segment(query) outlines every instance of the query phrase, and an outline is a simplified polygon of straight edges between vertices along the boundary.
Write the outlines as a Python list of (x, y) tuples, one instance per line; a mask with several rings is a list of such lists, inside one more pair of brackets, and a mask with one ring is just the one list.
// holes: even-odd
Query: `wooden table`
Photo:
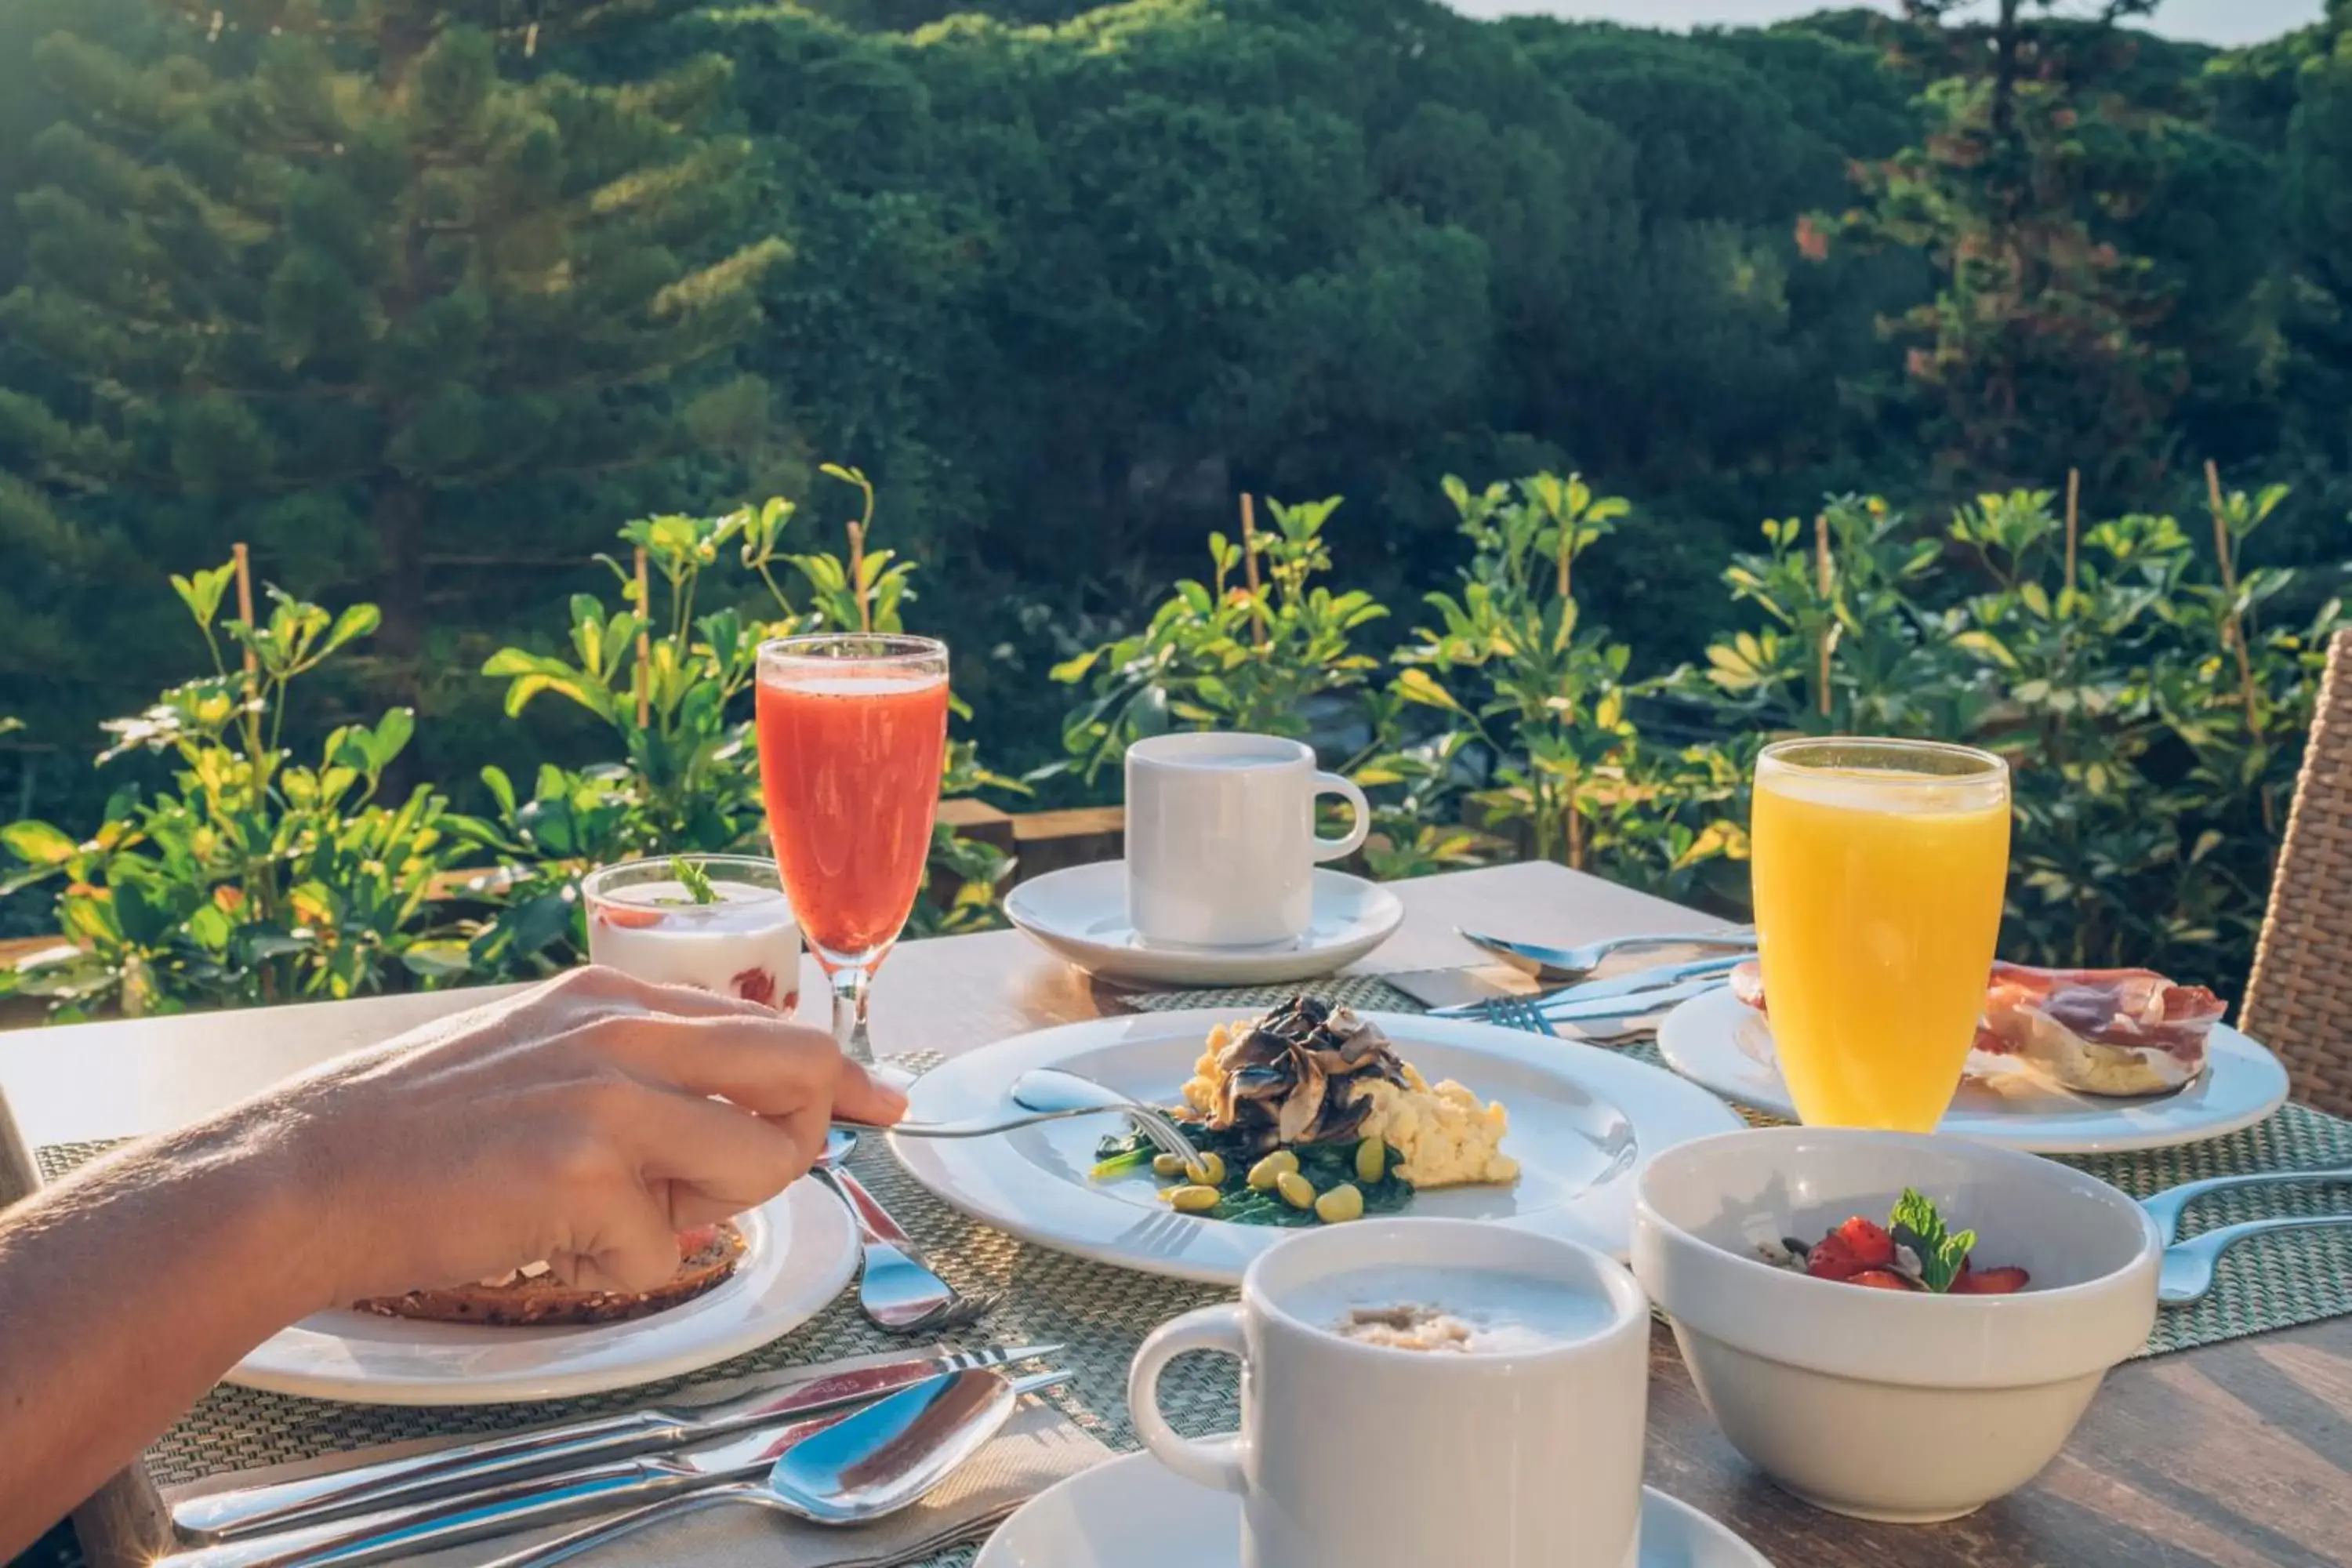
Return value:
[[(1877, 1526), (1821, 1513), (1777, 1491), (1732, 1451), (1713, 1427), (1663, 1329), (1654, 1339), (1648, 1479), (1731, 1524), (1782, 1568), (2022, 1565), (2075, 1568), (2210, 1563), (2249, 1568), (2352, 1563), (2352, 1317), (2128, 1364), (2116, 1371), (2065, 1452), (2032, 1487), (1963, 1521), (1930, 1527)], [(297, 1069), (483, 998), (478, 991), (0, 1035), (0, 1086), (30, 1143), (116, 1138), (177, 1126)], [(930, 1049), (952, 1056), (1014, 1032), (1118, 1011), (1115, 999), (1012, 931), (907, 944), (884, 969), (874, 1000), (873, 1032), (880, 1053)], [(1553, 866), (1536, 864), (1459, 873), (1397, 885), (1409, 916), (1401, 932), (1359, 967), (1371, 973), (1471, 964), (1479, 955), (1451, 933), (1458, 921), (1562, 943), (1691, 920), (1686, 911)], [(813, 1016), (823, 997), (812, 973), (803, 986)]]

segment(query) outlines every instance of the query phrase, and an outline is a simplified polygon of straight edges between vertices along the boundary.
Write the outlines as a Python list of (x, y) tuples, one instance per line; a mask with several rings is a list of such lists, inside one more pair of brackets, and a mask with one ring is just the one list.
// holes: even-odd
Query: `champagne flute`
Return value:
[(758, 651), (756, 724), (763, 794), (778, 867), (804, 938), (832, 983), (835, 1040), (853, 1059), (871, 1061), (866, 1012), (873, 974), (901, 932), (922, 881), (936, 813), (946, 741), (949, 696), (948, 648), (932, 638), (843, 632), (767, 641)]
[(1948, 1109), (1976, 1034), (2001, 921), (2011, 824), (2009, 767), (1999, 756), (1971, 748), (1918, 741), (1824, 738), (1780, 741), (1764, 749), (1756, 768), (1751, 833), (1752, 876), (1759, 952), (1778, 1062), (1803, 1122), (1930, 1132)]

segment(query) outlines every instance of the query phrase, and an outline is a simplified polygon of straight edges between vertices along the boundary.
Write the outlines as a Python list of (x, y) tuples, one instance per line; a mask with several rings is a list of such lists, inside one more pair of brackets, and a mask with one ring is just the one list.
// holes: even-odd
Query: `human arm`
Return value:
[(904, 1100), (842, 1059), (828, 1038), (751, 1005), (586, 970), (445, 1020), (281, 1086), (182, 1131), (123, 1150), (0, 1215), (0, 1559), (12, 1554), (140, 1451), (257, 1343), (296, 1318), (357, 1299), (481, 1278), (543, 1258), (565, 1279), (593, 1288), (638, 1291), (664, 1282), (677, 1266), (675, 1231), (751, 1208), (808, 1169), (835, 1106), (858, 1120), (895, 1121)]

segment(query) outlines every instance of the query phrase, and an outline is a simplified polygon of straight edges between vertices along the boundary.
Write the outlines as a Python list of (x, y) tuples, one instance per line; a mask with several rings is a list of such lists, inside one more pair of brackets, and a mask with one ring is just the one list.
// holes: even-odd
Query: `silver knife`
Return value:
[[(782, 1426), (769, 1426), (667, 1454), (608, 1461), (550, 1477), (511, 1480), (458, 1496), (201, 1546), (161, 1559), (152, 1568), (342, 1568), (416, 1555), (766, 1475), (785, 1449), (845, 1419), (853, 1412), (836, 1408)], [(1036, 1393), (1067, 1380), (1069, 1373), (1056, 1370), (1012, 1380), (1016, 1394)]]
[(1611, 995), (1577, 997), (1563, 1002), (1539, 997), (1531, 1004), (1546, 1021), (1566, 1022), (1640, 1016), (1676, 1005), (1721, 988), (1727, 983), (1721, 973), (1696, 977), (1675, 984)]
[(1058, 1352), (1058, 1345), (1026, 1345), (972, 1352), (930, 1353), (836, 1373), (822, 1373), (725, 1397), (593, 1418), (285, 1481), (219, 1492), (183, 1501), (173, 1511), (177, 1528), (199, 1538), (233, 1539), (447, 1496), (558, 1469), (701, 1441), (860, 1402), (911, 1385), (940, 1373), (1037, 1359)]

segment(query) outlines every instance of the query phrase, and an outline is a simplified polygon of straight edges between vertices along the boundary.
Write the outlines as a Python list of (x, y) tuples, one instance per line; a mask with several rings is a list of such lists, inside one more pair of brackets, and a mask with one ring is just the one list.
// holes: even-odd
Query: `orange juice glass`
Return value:
[(868, 1060), (866, 1000), (874, 972), (898, 939), (921, 884), (935, 817), (946, 743), (949, 693), (948, 649), (931, 638), (843, 633), (769, 641), (759, 649), (756, 723), (763, 797), (781, 879), (806, 942), (833, 984), (835, 1033), (845, 1052)]
[(1928, 1132), (1949, 1106), (1978, 1026), (2002, 911), (2011, 821), (2008, 766), (1998, 756), (1969, 748), (1925, 742), (1832, 738), (1780, 741), (1763, 751), (1756, 770), (1751, 831), (1753, 896), (1766, 1001), (1780, 1068), (1802, 1121), (1809, 1123)]

